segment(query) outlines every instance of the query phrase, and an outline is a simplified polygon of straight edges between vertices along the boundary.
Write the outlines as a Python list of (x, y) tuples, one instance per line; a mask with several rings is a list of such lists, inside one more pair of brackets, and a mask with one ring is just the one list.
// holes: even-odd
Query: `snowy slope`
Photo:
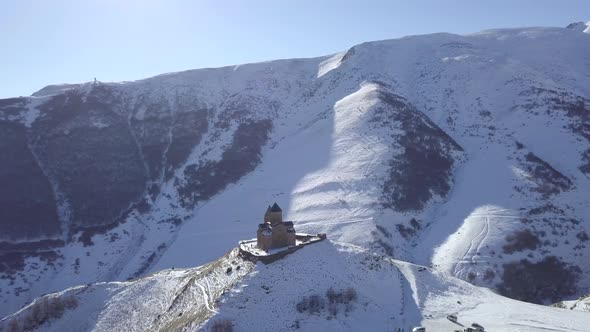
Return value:
[(578, 22), (570, 24), (566, 27), (566, 28), (574, 30), (579, 31), (586, 33), (590, 33), (590, 22)]
[[(584, 313), (576, 313), (559, 309), (520, 302), (497, 295), (488, 289), (477, 287), (441, 272), (419, 272), (419, 268), (410, 264), (400, 262), (400, 268), (410, 280), (415, 276), (415, 283), (410, 282), (413, 286), (414, 296), (423, 315), (421, 324), (431, 331), (450, 331), (470, 326), (474, 322), (484, 326), (487, 331), (583, 331), (587, 330), (589, 316)], [(449, 314), (455, 314), (458, 318), (458, 324), (451, 322), (445, 317)]]
[(560, 308), (579, 311), (586, 312), (590, 312), (590, 298), (588, 295), (584, 295), (579, 298), (580, 299), (568, 301), (564, 301), (554, 304), (553, 306)]
[[(65, 331), (83, 331), (87, 330), (106, 331), (128, 331), (175, 330), (202, 322), (214, 312), (214, 300), (254, 268), (253, 264), (238, 257), (236, 248), (214, 262), (196, 268), (176, 270), (167, 270), (136, 280), (123, 282), (96, 283), (71, 288), (39, 298), (29, 305), (1, 321), (0, 330), (11, 328), (18, 330)], [(64, 309), (60, 302), (69, 303)], [(232, 273), (226, 272), (231, 267)]]
[[(467, 326), (476, 321), (490, 331), (544, 331), (548, 329), (556, 331), (585, 331), (590, 321), (590, 315), (530, 304), (504, 298), (486, 289), (477, 287), (444, 273), (370, 253), (360, 247), (338, 244), (322, 243), (317, 246), (312, 246), (270, 266), (257, 266), (255, 272), (245, 278), (232, 292), (225, 294), (220, 302), (219, 313), (210, 319), (204, 330), (219, 321), (230, 320), (237, 331), (270, 330), (281, 331), (300, 330), (307, 331), (395, 331), (399, 328), (409, 330), (415, 326), (425, 326), (430, 331), (451, 331), (462, 327), (450, 322), (445, 318), (449, 314), (456, 314), (459, 318), (459, 323)], [(328, 308), (328, 299), (323, 295), (331, 287), (337, 290), (352, 287), (358, 292), (358, 299), (347, 314), (344, 306), (340, 306), (336, 315), (331, 314)], [(295, 309), (300, 299), (318, 294), (326, 299), (326, 308), (317, 313), (300, 312)]]
[[(249, 237), (265, 205), (257, 209), (259, 203), (276, 201), (288, 206), (287, 219), (295, 220), (299, 229), (310, 232), (326, 232), (333, 238), (367, 247), (376, 242), (393, 248), (394, 256), (423, 264), (430, 264), (465, 279), (473, 272), (472, 282), (493, 287), (502, 280), (502, 264), (527, 259), (532, 262), (553, 254), (581, 268), (583, 276), (589, 272), (584, 260), (590, 252), (583, 239), (588, 230), (588, 177), (580, 171), (582, 153), (589, 145), (583, 134), (568, 129), (585, 119), (569, 115), (564, 106), (551, 104), (555, 98), (567, 99), (588, 98), (587, 52), (577, 51), (588, 48), (588, 36), (561, 29), (536, 28), (521, 30), (497, 30), (464, 37), (449, 35), (422, 36), (360, 45), (321, 64), (320, 77), (327, 79), (341, 70), (363, 72), (362, 77), (380, 77), (351, 91), (334, 90), (347, 97), (327, 95), (334, 101), (333, 113), (321, 113), (301, 130), (278, 134), (286, 139), (264, 152), (265, 160), (256, 171), (200, 209), (193, 222), (185, 225), (185, 231), (157, 264), (155, 270), (172, 265), (183, 266), (183, 252), (193, 247), (211, 253), (203, 220), (216, 224), (216, 219), (240, 221), (251, 220), (251, 224), (227, 226), (231, 232), (240, 228), (242, 238)], [(378, 102), (366, 94), (384, 81), (393, 83), (389, 89), (406, 97), (439, 126), (447, 131), (465, 151), (467, 158), (463, 165), (458, 156), (452, 190), (444, 201), (433, 199), (426, 208), (415, 211), (393, 211), (380, 205), (382, 187), (378, 183), (387, 176), (390, 155), (396, 154), (395, 142), (375, 128), (368, 127), (365, 112)], [(529, 229), (539, 240), (528, 246), (505, 249), (507, 236)], [(414, 236), (400, 236), (399, 225), (413, 229), (409, 222), (413, 217), (420, 222)], [(564, 58), (563, 62), (555, 62), (554, 50)], [(588, 280), (582, 277), (581, 286), (588, 287)], [(542, 162), (527, 157), (530, 152)], [(316, 95), (326, 95), (321, 89)], [(233, 209), (222, 209), (231, 204)]]
[[(166, 270), (135, 281), (102, 283), (72, 288), (59, 293), (47, 295), (1, 322), (0, 329), (14, 327), (18, 329), (32, 327), (40, 331), (84, 330), (107, 331), (209, 330), (221, 322), (229, 322), (236, 331), (357, 331), (361, 330), (376, 331), (403, 329), (408, 330), (417, 325), (425, 326), (431, 331), (447, 331), (477, 322), (490, 331), (585, 331), (590, 321), (588, 313), (534, 305), (504, 298), (484, 288), (477, 287), (447, 274), (372, 253), (361, 247), (324, 241), (304, 248), (270, 265), (253, 265), (235, 256), (235, 251), (210, 264), (192, 269)], [(354, 289), (352, 300), (337, 300), (339, 292)], [(313, 311), (304, 306), (314, 295), (319, 300), (317, 310)], [(58, 306), (59, 300), (69, 304), (53, 315), (48, 315)], [(451, 312), (459, 317), (458, 324), (449, 322), (446, 317)], [(331, 288), (334, 292), (334, 303), (327, 294)], [(43, 302), (54, 304), (42, 306)]]
[[(9, 315), (41, 294), (83, 284), (136, 278), (162, 269), (195, 267), (217, 259), (243, 239), (252, 238), (267, 204), (277, 201), (283, 208), (286, 220), (293, 220), (298, 231), (313, 233), (324, 232), (333, 240), (419, 264), (529, 302), (546, 303), (575, 299), (590, 289), (588, 258), (590, 170), (590, 36), (576, 29), (529, 28), (492, 30), (470, 35), (436, 34), (365, 43), (338, 54), (312, 59), (295, 59), (168, 74), (133, 82), (51, 86), (32, 97), (0, 101), (0, 121), (15, 132), (9, 140), (30, 149), (31, 173), (48, 179), (44, 191), (57, 207), (54, 227), (36, 235), (2, 233), (2, 266), (0, 315)], [(83, 218), (87, 203), (99, 200), (75, 195), (100, 186), (96, 199), (119, 193), (122, 199), (94, 207), (104, 219)], [(540, 281), (524, 292), (512, 275), (521, 275)], [(63, 145), (94, 155), (80, 158), (64, 153)], [(83, 191), (68, 186), (71, 177), (87, 181)], [(119, 184), (129, 181), (135, 191), (121, 193)], [(565, 282), (542, 284), (547, 273)], [(103, 156), (100, 151), (117, 151)], [(108, 163), (115, 156), (118, 164)]]

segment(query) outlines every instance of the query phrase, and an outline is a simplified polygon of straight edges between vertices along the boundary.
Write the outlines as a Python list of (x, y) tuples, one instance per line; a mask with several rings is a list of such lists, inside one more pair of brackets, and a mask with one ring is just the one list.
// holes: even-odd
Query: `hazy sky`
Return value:
[(206, 67), (213, 67), (283, 58), (320, 56), (344, 50), (353, 45), (366, 41), (401, 37), (405, 35), (439, 32), (470, 33), (490, 28), (532, 26), (565, 26), (573, 21), (590, 21), (590, 0), (541, 0), (445, 1), (439, 0), (423, 1), (365, 0), (361, 1), (335, 0), (152, 0), (1, 0), (0, 8), (0, 98), (30, 94), (48, 84), (86, 82), (96, 78), (102, 81), (134, 80), (167, 72)]

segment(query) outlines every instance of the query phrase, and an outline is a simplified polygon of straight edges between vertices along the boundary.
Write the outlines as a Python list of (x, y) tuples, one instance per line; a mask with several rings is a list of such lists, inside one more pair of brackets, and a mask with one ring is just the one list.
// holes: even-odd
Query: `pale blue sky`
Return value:
[(532, 26), (564, 26), (571, 22), (590, 20), (590, 0), (544, 0), (444, 1), (440, 0), (418, 1), (276, 0), (72, 0), (1, 0), (0, 8), (0, 98), (30, 94), (48, 84), (86, 82), (96, 77), (103, 81), (135, 80), (167, 72), (206, 67), (213, 67), (283, 58), (320, 56), (344, 50), (353, 45), (366, 41), (401, 37), (407, 35), (438, 32), (469, 33), (490, 28)]

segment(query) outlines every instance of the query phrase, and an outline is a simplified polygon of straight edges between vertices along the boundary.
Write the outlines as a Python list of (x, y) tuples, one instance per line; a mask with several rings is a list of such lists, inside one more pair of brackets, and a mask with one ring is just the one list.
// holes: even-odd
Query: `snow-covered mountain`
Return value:
[[(184, 275), (197, 276), (204, 267), (193, 268), (222, 257), (241, 239), (253, 238), (267, 204), (277, 201), (299, 232), (327, 233), (331, 244), (322, 244), (325, 254), (310, 247), (274, 265), (245, 268), (224, 286), (236, 284), (235, 296), (222, 297), (220, 317), (238, 316), (235, 310), (242, 307), (260, 320), (266, 307), (251, 299), (260, 290), (245, 285), (264, 285), (273, 276), (284, 281), (279, 266), (294, 264), (311, 274), (315, 268), (330, 269), (315, 286), (342, 289), (349, 286), (338, 270), (359, 280), (354, 314), (360, 319), (385, 319), (385, 311), (396, 324), (381, 321), (376, 328), (435, 323), (443, 311), (424, 304), (433, 294), (466, 291), (470, 300), (497, 301), (528, 311), (558, 310), (513, 302), (459, 280), (489, 288), (508, 297), (538, 304), (577, 299), (590, 289), (589, 264), (590, 194), (590, 35), (574, 24), (566, 28), (532, 28), (493, 30), (465, 36), (442, 33), (360, 44), (342, 53), (311, 59), (294, 59), (168, 74), (133, 82), (49, 86), (31, 96), (0, 100), (0, 291), (0, 316), (9, 315), (42, 294), (84, 284), (89, 286), (68, 289), (65, 293), (76, 294), (74, 317), (91, 312), (95, 319), (78, 326), (107, 330), (121, 312), (115, 301), (156, 301), (150, 294), (177, 294)], [(291, 292), (311, 295), (312, 283), (293, 289), (279, 283), (276, 297), (281, 301), (298, 301)], [(374, 255), (388, 262), (362, 279), (363, 260)], [(323, 317), (315, 328), (356, 329), (353, 320), (339, 319), (325, 323)], [(135, 317), (158, 317), (159, 306), (177, 303), (163, 301)], [(409, 300), (399, 305), (402, 284), (414, 282)], [(417, 285), (413, 264), (431, 267)], [(162, 328), (176, 320), (159, 317), (148, 328)], [(390, 298), (380, 293), (380, 283), (392, 283)], [(194, 312), (195, 327), (210, 315)], [(173, 268), (135, 281), (113, 283)], [(298, 315), (291, 303), (277, 302), (276, 306), (289, 305), (288, 314)], [(321, 261), (308, 267), (307, 254)], [(436, 306), (447, 307), (451, 301), (434, 300)], [(59, 324), (69, 324), (67, 309)], [(288, 275), (297, 280), (297, 268)], [(476, 309), (455, 308), (462, 313)]]
[(584, 32), (585, 33), (590, 33), (590, 21), (588, 22), (577, 22), (569, 24), (566, 28)]

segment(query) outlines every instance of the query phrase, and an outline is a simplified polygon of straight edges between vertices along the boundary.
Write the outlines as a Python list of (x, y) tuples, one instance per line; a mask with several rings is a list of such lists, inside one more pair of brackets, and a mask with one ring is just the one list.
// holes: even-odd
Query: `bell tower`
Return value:
[[(282, 224), (283, 220), (282, 215), (282, 209), (278, 206), (279, 205), (275, 202), (269, 210), (267, 210), (268, 215), (268, 219), (272, 227), (280, 224)], [(265, 215), (265, 222), (266, 220), (266, 213)]]
[(270, 217), (271, 213), (270, 215), (271, 206), (269, 205), (266, 210), (264, 216), (264, 223), (269, 223), (270, 225)]

